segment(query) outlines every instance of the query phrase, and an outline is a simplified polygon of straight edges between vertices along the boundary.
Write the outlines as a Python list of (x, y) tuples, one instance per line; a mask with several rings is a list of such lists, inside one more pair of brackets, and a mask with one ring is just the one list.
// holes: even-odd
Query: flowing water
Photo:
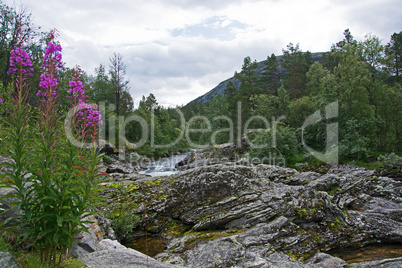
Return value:
[(169, 157), (160, 159), (159, 160), (154, 162), (147, 166), (147, 170), (146, 170), (139, 172), (141, 174), (145, 174), (153, 176), (151, 177), (162, 176), (167, 176), (179, 172), (179, 170), (175, 168), (175, 165), (186, 157), (188, 155), (185, 153), (183, 154), (177, 155), (173, 155)]

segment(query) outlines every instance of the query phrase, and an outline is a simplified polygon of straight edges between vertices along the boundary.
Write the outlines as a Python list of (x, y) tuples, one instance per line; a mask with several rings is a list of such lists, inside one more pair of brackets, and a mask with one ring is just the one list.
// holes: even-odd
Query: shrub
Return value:
[(378, 161), (382, 161), (385, 165), (386, 167), (393, 168), (401, 168), (402, 166), (402, 157), (401, 157), (394, 153), (389, 153), (391, 154), (382, 155), (377, 158)]
[(298, 145), (296, 137), (296, 132), (291, 128), (278, 124), (277, 128), (275, 132), (271, 129), (264, 131), (258, 132), (255, 136), (251, 141), (252, 145), (250, 149), (250, 158), (269, 159), (275, 157), (282, 157), (288, 160), (296, 156), (298, 152)]

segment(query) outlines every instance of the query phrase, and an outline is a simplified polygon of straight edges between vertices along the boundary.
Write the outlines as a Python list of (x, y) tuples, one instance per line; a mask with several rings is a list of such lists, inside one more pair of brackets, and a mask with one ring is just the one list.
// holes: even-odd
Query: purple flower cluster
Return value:
[(0, 96), (0, 104), (3, 104), (3, 100)]
[[(48, 88), (53, 88), (57, 87), (58, 83), (56, 78), (53, 76), (47, 73), (45, 74), (41, 74), (40, 77), (40, 81), (39, 86), (46, 90), (50, 89)], [(44, 91), (38, 90), (37, 94), (35, 95), (39, 96), (43, 96), (45, 97), (47, 96), (46, 91)], [(57, 91), (53, 90), (52, 93), (53, 96), (55, 96)]]
[(42, 96), (46, 98), (51, 96), (56, 96), (57, 94), (55, 90), (58, 85), (58, 82), (56, 76), (57, 68), (62, 68), (63, 66), (61, 61), (62, 57), (61, 50), (62, 50), (61, 46), (58, 42), (54, 41), (55, 36), (55, 32), (53, 30), (49, 35), (51, 41), (47, 43), (45, 54), (43, 61), (42, 67), (44, 72), (40, 77), (39, 86), (45, 90), (38, 90), (36, 96)]
[(42, 67), (44, 68), (48, 68), (51, 66), (58, 66), (56, 67), (61, 68), (63, 67), (62, 60), (62, 53), (61, 55), (62, 48), (60, 44), (52, 42), (48, 42), (47, 45), (44, 58)]
[(101, 115), (99, 110), (97, 110), (97, 106), (94, 104), (88, 104), (81, 100), (79, 100), (79, 110), (80, 110), (77, 114), (83, 120), (86, 122), (85, 125), (86, 127), (93, 126), (98, 126), (104, 123), (101, 119)]
[(7, 73), (7, 74), (16, 73), (19, 68), (20, 68), (22, 73), (25, 73), (31, 76), (33, 71), (32, 64), (29, 53), (25, 50), (20, 47), (16, 47), (11, 50), (10, 65), (10, 67)]
[[(78, 119), (78, 125), (84, 128), (93, 127), (98, 126), (103, 123), (100, 112), (98, 109), (97, 105), (93, 104), (92, 105), (87, 103), (87, 99), (86, 92), (83, 85), (81, 74), (81, 70), (78, 65), (73, 71), (73, 75), (69, 83), (69, 87), (68, 92), (70, 95), (66, 97), (71, 99), (72, 106), (74, 106), (77, 108), (76, 119)], [(96, 130), (94, 130), (95, 132), (91, 131), (87, 133), (95, 134)]]
[(104, 123), (103, 122), (101, 119), (101, 115), (99, 110), (95, 110), (91, 108), (87, 110), (87, 122), (86, 126), (98, 126)]
[(67, 98), (74, 98), (83, 99), (85, 95), (85, 91), (84, 91), (82, 82), (78, 80), (76, 81), (72, 80), (70, 81), (69, 82), (69, 86), (72, 87), (72, 88), (68, 90), (68, 93), (72, 95), (71, 96), (67, 96)]

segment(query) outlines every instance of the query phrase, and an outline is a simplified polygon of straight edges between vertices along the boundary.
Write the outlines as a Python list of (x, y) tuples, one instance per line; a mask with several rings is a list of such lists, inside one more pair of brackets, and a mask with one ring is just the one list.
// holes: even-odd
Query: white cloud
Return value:
[[(343, 39), (343, 31), (349, 27), (356, 40), (362, 40), (368, 32), (380, 37), (386, 43), (392, 33), (401, 31), (402, 19), (402, 4), (397, 0), (378, 1), (374, 0), (359, 1), (355, 0), (313, 0), (309, 1), (279, 0), (174, 0), (170, 1), (156, 0), (141, 0), (137, 1), (121, 0), (68, 0), (60, 1), (38, 0), (20, 0), (22, 4), (32, 11), (34, 23), (46, 30), (57, 28), (60, 33), (60, 40), (63, 47), (63, 57), (69, 67), (79, 65), (90, 74), (101, 63), (108, 67), (110, 55), (116, 52), (122, 54), (127, 67), (127, 77), (130, 81), (131, 93), (137, 104), (143, 95), (154, 93), (160, 103), (184, 104), (205, 93), (222, 81), (232, 76), (235, 70), (240, 71), (244, 56), (248, 56), (259, 61), (263, 60), (272, 53), (279, 55), (289, 42), (299, 43), (302, 50), (316, 52), (329, 50), (331, 45)], [(14, 0), (4, 1), (13, 6)]]

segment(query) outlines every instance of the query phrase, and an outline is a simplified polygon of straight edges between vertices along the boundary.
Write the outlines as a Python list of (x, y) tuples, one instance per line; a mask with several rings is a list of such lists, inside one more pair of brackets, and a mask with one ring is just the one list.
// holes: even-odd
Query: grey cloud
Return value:
[(356, 8), (349, 13), (353, 15), (353, 20), (356, 25), (360, 25), (363, 24), (366, 29), (371, 32), (376, 33), (376, 35), (380, 35), (384, 38), (384, 42), (388, 42), (391, 35), (395, 32), (400, 32), (402, 29), (402, 5), (401, 1), (383, 1), (375, 3), (371, 4), (373, 5)]
[[(194, 8), (201, 7), (206, 9), (215, 10), (224, 8), (230, 5), (237, 4), (237, 3), (246, 2), (242, 0), (202, 0), (204, 1), (196, 0), (177, 0), (163, 1), (163, 0), (160, 2), (166, 3), (170, 6), (175, 6), (183, 8)], [(247, 2), (255, 2), (254, 0), (250, 0)]]
[(383, 39), (384, 44), (388, 42), (390, 37), (394, 32), (398, 32), (402, 30), (402, 4), (400, 0), (369, 1), (345, 0), (337, 0), (330, 2), (334, 8), (341, 6), (345, 9), (343, 17), (347, 23), (353, 36), (358, 40), (363, 39), (364, 35), (370, 33), (370, 32)]
[(226, 17), (213, 16), (206, 19), (202, 22), (198, 24), (194, 25), (189, 25), (183, 28), (177, 29), (172, 29), (172, 36), (182, 36), (187, 37), (202, 36), (208, 39), (218, 39), (224, 41), (229, 41), (235, 39), (236, 36), (234, 30), (239, 29), (244, 29), (248, 26), (246, 24), (236, 21), (231, 21)]
[[(180, 39), (168, 47), (156, 44), (130, 47), (125, 49), (121, 52), (127, 65), (127, 74), (130, 78), (131, 93), (136, 100), (140, 99), (142, 95), (147, 95), (152, 92), (162, 102), (172, 102), (178, 104), (184, 104), (207, 92), (220, 82), (232, 76), (235, 71), (240, 71), (243, 60), (246, 56), (256, 57), (258, 61), (263, 60), (274, 51), (273, 50), (278, 44), (272, 43), (268, 46), (266, 42), (234, 45), (227, 43), (210, 40), (193, 39)], [(197, 91), (194, 90), (194, 84), (198, 84)], [(253, 56), (247, 53), (253, 51)]]

